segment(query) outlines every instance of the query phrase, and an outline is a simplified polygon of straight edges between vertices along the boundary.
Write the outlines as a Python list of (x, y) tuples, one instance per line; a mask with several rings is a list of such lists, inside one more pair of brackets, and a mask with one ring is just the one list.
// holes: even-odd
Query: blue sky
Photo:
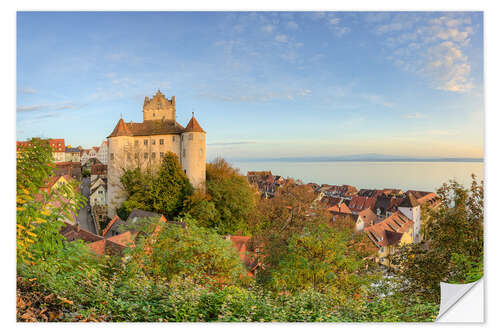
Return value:
[(230, 159), (249, 158), (347, 155), (369, 153), (429, 157), (483, 157), (484, 138), (483, 45), (483, 17), (481, 13), (336, 12), (218, 13), (124, 13), (17, 13), (17, 140), (35, 136), (65, 138), (68, 145), (96, 146), (110, 134), (121, 114), (125, 121), (142, 121), (142, 106), (145, 96), (151, 96), (159, 89), (168, 96), (176, 95), (178, 122), (185, 126), (193, 111), (207, 133), (208, 157), (222, 156)]

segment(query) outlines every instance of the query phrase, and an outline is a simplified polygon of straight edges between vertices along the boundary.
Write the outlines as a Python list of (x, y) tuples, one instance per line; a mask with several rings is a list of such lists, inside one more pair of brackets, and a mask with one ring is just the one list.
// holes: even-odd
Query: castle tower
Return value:
[(203, 130), (193, 114), (191, 119), (182, 134), (182, 139), (181, 156), (180, 158), (182, 167), (193, 186), (203, 191), (205, 187), (206, 163), (206, 145), (205, 138), (206, 132)]
[(170, 101), (164, 94), (162, 94), (159, 89), (156, 94), (151, 99), (146, 96), (144, 101), (143, 110), (143, 121), (152, 120), (159, 120), (176, 122), (176, 114), (175, 97), (174, 95)]
[(414, 230), (414, 241), (419, 243), (421, 239), (420, 235), (421, 223), (421, 211), (420, 206), (416, 199), (412, 193), (408, 193), (408, 194), (405, 198), (400, 204), (398, 208), (403, 214), (414, 222), (413, 226)]

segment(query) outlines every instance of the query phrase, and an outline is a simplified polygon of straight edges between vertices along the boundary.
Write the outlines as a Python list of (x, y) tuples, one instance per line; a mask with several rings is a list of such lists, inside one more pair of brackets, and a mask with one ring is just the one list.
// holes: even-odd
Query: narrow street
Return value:
[(78, 214), (77, 219), (78, 223), (80, 224), (81, 228), (96, 234), (95, 228), (90, 212), (89, 198), (90, 192), (90, 177), (83, 177), (81, 187), (81, 194), (87, 198), (87, 202), (85, 206), (81, 208)]

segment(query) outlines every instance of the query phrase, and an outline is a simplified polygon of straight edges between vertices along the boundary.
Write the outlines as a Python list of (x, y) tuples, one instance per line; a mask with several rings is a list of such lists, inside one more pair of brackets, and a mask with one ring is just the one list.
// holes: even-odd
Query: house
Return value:
[[(133, 230), (134, 225), (138, 220), (143, 219), (158, 219), (159, 221), (166, 222), (165, 217), (161, 214), (146, 211), (138, 209), (133, 209), (126, 221), (122, 221), (117, 215), (112, 219), (106, 227), (103, 232), (103, 237), (110, 237), (122, 233), (127, 226)], [(172, 223), (179, 224), (185, 227), (185, 224), (181, 222), (170, 222)]]
[(373, 211), (376, 201), (377, 201), (377, 197), (373, 196), (367, 197), (369, 196), (363, 196), (355, 195), (351, 197), (351, 198), (348, 205), (349, 209), (354, 213), (352, 214), (358, 214), (362, 211), (368, 208), (372, 209)]
[(384, 195), (389, 196), (402, 196), (404, 194), (402, 190), (400, 189), (383, 189), (382, 192)]
[(97, 149), (93, 149), (97, 147), (94, 147), (90, 149), (82, 149), (81, 152), (81, 158), (80, 163), (81, 161), (82, 166), (90, 159), (94, 158), (95, 160), (97, 157)]
[(439, 205), (440, 201), (439, 198), (436, 193), (420, 191), (408, 190), (406, 193), (406, 195), (412, 194), (420, 205), (422, 206), (426, 204), (433, 208)]
[(356, 221), (356, 231), (362, 231), (367, 227), (372, 226), (377, 223), (378, 223), (379, 220), (377, 216), (370, 208), (366, 208), (366, 209), (360, 212)]
[(96, 156), (96, 157), (102, 164), (107, 165), (108, 163), (108, 140), (104, 140), (98, 149)]
[(78, 162), (79, 165), (81, 158), (80, 149), (78, 148), (73, 148), (70, 146), (69, 146), (65, 148), (65, 162)]
[(82, 168), (82, 172), (86, 171), (90, 173), (93, 166), (96, 165), (102, 165), (102, 164), (97, 158), (93, 157), (88, 159), (84, 162), (81, 163)]
[(91, 243), (102, 239), (102, 237), (85, 230), (81, 228), (79, 224), (72, 224), (65, 222), (65, 224), (59, 231), (62, 236), (68, 241), (72, 241), (80, 239), (87, 243)]
[[(32, 138), (35, 139), (40, 140), (48, 143), (48, 144), (52, 149), (52, 155), (54, 159), (55, 162), (64, 162), (65, 160), (65, 143), (64, 139), (48, 139)], [(32, 145), (32, 141), (17, 141), (16, 144), (16, 153), (18, 154), (24, 147), (28, 147)]]
[(399, 205), (398, 210), (402, 212), (406, 217), (414, 221), (413, 230), (414, 228), (414, 238), (416, 243), (421, 241), (420, 233), (421, 225), (421, 206), (411, 191), (407, 195), (404, 199)]
[(391, 263), (390, 257), (395, 251), (397, 247), (414, 242), (413, 226), (414, 222), (406, 216), (400, 211), (398, 211), (381, 221), (371, 226), (365, 227), (364, 231), (369, 238), (378, 249), (377, 256), (377, 261), (385, 266), (394, 267)]
[(103, 164), (95, 164), (91, 166), (90, 173), (90, 180), (91, 182), (97, 179), (98, 178), (106, 178), (107, 176), (107, 165)]
[(107, 204), (107, 193), (105, 184), (100, 183), (99, 185), (95, 186), (94, 185), (90, 191), (89, 200), (91, 207), (95, 205), (99, 205), (103, 206)]
[(328, 208), (328, 211), (333, 215), (332, 220), (332, 221), (336, 221), (339, 217), (351, 218), (349, 219), (355, 220), (354, 214), (353, 213), (345, 203), (341, 203), (339, 204)]
[(253, 277), (263, 268), (261, 261), (259, 261), (259, 256), (260, 248), (258, 247), (252, 250), (250, 245), (251, 241), (251, 237), (247, 236), (238, 236), (228, 235), (225, 239), (229, 240), (236, 249), (239, 255), (240, 259), (248, 270), (248, 276)]
[(59, 176), (68, 175), (75, 179), (79, 181), (81, 181), (82, 178), (81, 167), (79, 162), (58, 162), (56, 163), (55, 164), (55, 169), (54, 171), (55, 175)]
[[(65, 174), (66, 175), (57, 176), (53, 176), (49, 178), (41, 188), (41, 192), (49, 193), (58, 187), (64, 184), (69, 184), (73, 180), (72, 179), (69, 175)], [(79, 188), (75, 188), (76, 191), (79, 192)]]

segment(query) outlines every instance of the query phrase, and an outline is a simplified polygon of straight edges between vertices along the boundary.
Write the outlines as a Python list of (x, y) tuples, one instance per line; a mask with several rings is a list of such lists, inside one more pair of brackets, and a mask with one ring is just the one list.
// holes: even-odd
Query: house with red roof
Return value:
[(401, 211), (397, 211), (383, 220), (371, 226), (364, 228), (364, 231), (367, 236), (379, 250), (377, 253), (377, 261), (384, 265), (394, 267), (391, 263), (390, 256), (395, 253), (396, 248), (402, 245), (414, 242), (413, 226), (414, 222), (406, 216)]

